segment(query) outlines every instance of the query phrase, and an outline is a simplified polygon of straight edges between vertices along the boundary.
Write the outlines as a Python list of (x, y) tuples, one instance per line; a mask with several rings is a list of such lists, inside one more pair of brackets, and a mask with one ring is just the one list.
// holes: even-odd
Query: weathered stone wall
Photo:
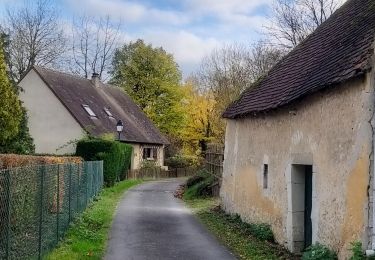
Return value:
[[(297, 103), (262, 116), (227, 121), (224, 169), (221, 193), (223, 206), (228, 212), (240, 214), (243, 219), (252, 222), (265, 222), (271, 224), (276, 238), (278, 242), (293, 250), (293, 229), (291, 225), (291, 207), (290, 188), (293, 183), (291, 179), (292, 164), (306, 164), (313, 165), (313, 208), (312, 212), (313, 232), (313, 242), (317, 241), (330, 247), (339, 253), (340, 259), (344, 259), (349, 255), (350, 242), (360, 240), (367, 246), (366, 236), (369, 214), (367, 195), (370, 175), (370, 164), (372, 148), (372, 128), (370, 122), (373, 114), (374, 94), (372, 79), (373, 75), (369, 73), (366, 77), (353, 80), (329, 90), (314, 94)], [(263, 164), (268, 164), (268, 189), (263, 189)]]

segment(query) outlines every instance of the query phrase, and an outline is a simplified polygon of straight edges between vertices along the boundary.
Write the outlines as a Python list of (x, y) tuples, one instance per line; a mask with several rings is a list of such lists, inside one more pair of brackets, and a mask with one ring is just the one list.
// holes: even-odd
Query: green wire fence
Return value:
[(68, 228), (71, 221), (86, 208), (87, 204), (98, 194), (103, 185), (103, 161), (90, 161), (89, 162), (77, 163), (30, 166), (0, 170), (0, 259), (25, 259), (36, 258), (40, 259), (48, 252), (55, 247)]

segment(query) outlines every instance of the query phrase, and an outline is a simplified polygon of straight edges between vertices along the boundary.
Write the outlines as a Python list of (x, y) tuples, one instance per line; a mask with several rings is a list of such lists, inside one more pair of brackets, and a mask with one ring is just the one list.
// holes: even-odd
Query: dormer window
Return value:
[(104, 110), (106, 114), (107, 114), (109, 118), (114, 118), (110, 110), (108, 109), (110, 108), (105, 107)]
[(96, 117), (94, 118), (98, 117), (96, 115), (88, 105), (82, 105), (85, 110), (89, 115), (91, 117)]

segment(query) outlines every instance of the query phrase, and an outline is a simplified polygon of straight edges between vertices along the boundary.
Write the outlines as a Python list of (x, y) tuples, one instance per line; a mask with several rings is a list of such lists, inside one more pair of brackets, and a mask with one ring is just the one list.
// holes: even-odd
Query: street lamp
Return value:
[(116, 125), (116, 127), (118, 134), (118, 139), (120, 142), (120, 137), (122, 130), (123, 132), (123, 126), (124, 128), (123, 122), (120, 120), (119, 119)]

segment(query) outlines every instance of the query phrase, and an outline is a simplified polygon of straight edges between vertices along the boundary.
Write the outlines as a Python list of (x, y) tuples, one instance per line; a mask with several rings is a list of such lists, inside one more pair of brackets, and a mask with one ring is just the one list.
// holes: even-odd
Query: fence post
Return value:
[(76, 187), (77, 185), (77, 193), (76, 204), (77, 202), (76, 208), (79, 213), (80, 211), (79, 203), (80, 187), (80, 169), (79, 164), (75, 164), (77, 165), (77, 177), (78, 179)]
[(68, 204), (68, 211), (69, 215), (68, 220), (69, 224), (71, 221), (71, 185), (72, 166), (73, 165), (69, 164), (69, 189)]
[(60, 164), (58, 164), (57, 167), (57, 206), (56, 211), (57, 219), (56, 224), (57, 222), (57, 227), (56, 231), (57, 237), (57, 243), (59, 240), (59, 221), (60, 203)]
[(44, 183), (45, 167), (47, 166), (42, 165), (40, 169), (40, 203), (39, 222), (39, 237), (38, 241), (39, 245), (38, 254), (38, 259), (41, 259), (42, 253), (42, 232), (43, 214), (43, 199), (44, 187)]
[(6, 183), (5, 185), (6, 189), (6, 196), (7, 205), (6, 207), (7, 211), (6, 215), (7, 214), (6, 241), (6, 259), (9, 259), (10, 257), (10, 230), (11, 206), (11, 186), (10, 175), (10, 171), (9, 169), (5, 171)]
[(84, 173), (86, 176), (85, 175), (86, 179), (85, 177), (86, 181), (86, 207), (88, 203), (88, 187), (89, 179), (87, 171), (87, 163), (85, 162), (83, 162), (84, 169)]

